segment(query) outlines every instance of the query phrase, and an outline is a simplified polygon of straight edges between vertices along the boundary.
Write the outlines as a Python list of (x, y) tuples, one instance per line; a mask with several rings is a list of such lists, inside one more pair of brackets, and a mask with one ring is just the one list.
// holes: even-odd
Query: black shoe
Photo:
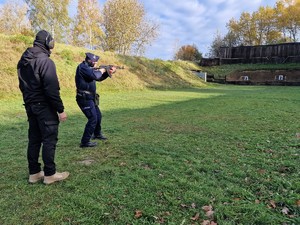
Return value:
[(95, 142), (89, 142), (85, 144), (82, 144), (81, 142), (80, 146), (81, 148), (88, 147), (93, 147), (97, 146), (97, 143)]
[(106, 140), (107, 140), (107, 138), (101, 134), (99, 135), (93, 136), (92, 139)]

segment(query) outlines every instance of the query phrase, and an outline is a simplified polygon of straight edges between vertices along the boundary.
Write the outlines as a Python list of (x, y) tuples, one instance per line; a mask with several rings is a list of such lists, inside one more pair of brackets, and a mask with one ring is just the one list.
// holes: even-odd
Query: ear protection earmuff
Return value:
[(53, 49), (54, 47), (54, 40), (50, 34), (51, 33), (47, 32), (48, 33), (46, 39), (45, 44), (49, 49)]

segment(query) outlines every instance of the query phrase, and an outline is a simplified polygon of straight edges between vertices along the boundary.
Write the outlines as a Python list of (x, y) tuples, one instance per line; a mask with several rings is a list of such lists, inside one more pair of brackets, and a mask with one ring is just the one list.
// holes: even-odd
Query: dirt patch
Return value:
[(235, 72), (227, 76), (226, 75), (225, 81), (226, 83), (237, 84), (252, 84), (279, 85), (300, 85), (300, 70), (260, 70), (248, 71), (244, 70), (246, 71), (241, 71)]
[(80, 164), (86, 165), (90, 165), (96, 161), (92, 159), (86, 159), (82, 161), (79, 161)]

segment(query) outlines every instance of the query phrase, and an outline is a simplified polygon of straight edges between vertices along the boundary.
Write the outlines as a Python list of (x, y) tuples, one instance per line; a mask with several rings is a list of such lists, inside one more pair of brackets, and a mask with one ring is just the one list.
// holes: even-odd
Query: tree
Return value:
[(22, 2), (15, 0), (4, 4), (0, 9), (0, 31), (1, 33), (12, 34), (29, 33), (28, 32), (31, 28), (30, 23), (26, 16), (27, 10), (27, 5), (22, 3)]
[(281, 33), (277, 31), (276, 24), (276, 20), (275, 11), (273, 8), (269, 7), (260, 7), (258, 11), (253, 13), (253, 20), (255, 21), (256, 25), (256, 32), (257, 36), (256, 40), (258, 45), (267, 44), (277, 43), (281, 38)]
[(252, 45), (273, 44), (294, 41), (296, 43), (300, 28), (300, 0), (278, 0), (276, 3), (276, 7), (261, 7), (256, 11), (251, 14), (243, 11), (238, 21), (237, 20), (231, 19), (226, 25), (228, 32), (223, 41), (224, 46), (231, 47), (245, 45)]
[(178, 51), (176, 53), (174, 57), (175, 60), (179, 60), (194, 61), (200, 60), (202, 59), (202, 55), (198, 50), (198, 48), (194, 45), (185, 45), (181, 47), (180, 47)]
[(209, 57), (214, 58), (216, 57), (220, 57), (220, 47), (224, 46), (224, 39), (218, 31), (217, 32), (212, 43), (210, 47), (209, 53)]
[(152, 23), (149, 21), (143, 21), (140, 25), (140, 27), (138, 31), (139, 34), (137, 38), (133, 43), (131, 46), (131, 52), (136, 55), (143, 55), (145, 51), (146, 46), (151, 44), (152, 41), (154, 41), (158, 34), (157, 32), (159, 28), (159, 25), (154, 23)]
[(74, 24), (73, 33), (73, 44), (79, 46), (86, 47), (87, 45), (91, 49), (95, 48), (101, 44), (101, 39), (103, 39), (103, 32), (101, 29), (102, 18), (101, 16), (100, 7), (97, 0), (78, 0), (77, 13)]
[(224, 41), (227, 45), (231, 46), (244, 45), (260, 45), (264, 44), (277, 43), (281, 38), (281, 33), (277, 30), (276, 23), (276, 17), (275, 10), (270, 7), (260, 7), (258, 11), (251, 13), (243, 12), (238, 20), (231, 19), (227, 25), (228, 31), (227, 35), (225, 36)]
[(239, 22), (236, 20), (232, 18), (226, 25), (227, 29), (228, 29), (228, 33), (226, 34), (224, 38), (224, 42), (225, 46), (230, 47), (238, 46), (243, 44), (242, 32), (240, 26)]
[(63, 41), (64, 37), (69, 37), (65, 34), (68, 32), (68, 27), (71, 21), (68, 15), (68, 7), (70, 0), (63, 0), (65, 1), (57, 0), (25, 0), (29, 8), (29, 18), (32, 24), (34, 31), (36, 32), (42, 29), (47, 30), (51, 32), (53, 37), (58, 41)]
[(243, 44), (246, 45), (256, 45), (258, 44), (257, 35), (256, 24), (254, 18), (250, 13), (246, 12), (242, 12), (239, 22), (239, 26), (243, 39)]
[(223, 46), (226, 47), (232, 47), (236, 46), (241, 45), (240, 39), (238, 35), (230, 31), (225, 35), (225, 36), (222, 41)]
[(137, 54), (140, 52), (142, 52), (145, 45), (150, 43), (154, 40), (157, 35), (158, 25), (154, 24), (146, 20), (145, 15), (145, 11), (143, 5), (136, 0), (107, 0), (104, 5), (103, 14), (103, 28), (105, 35), (103, 43), (103, 49), (105, 50), (114, 51), (121, 54), (131, 54), (129, 53)]
[(290, 39), (295, 42), (297, 41), (297, 35), (299, 31), (300, 27), (300, 1), (298, 0), (279, 0), (276, 4), (276, 8), (278, 28), (282, 30), (284, 33), (288, 32), (289, 36)]

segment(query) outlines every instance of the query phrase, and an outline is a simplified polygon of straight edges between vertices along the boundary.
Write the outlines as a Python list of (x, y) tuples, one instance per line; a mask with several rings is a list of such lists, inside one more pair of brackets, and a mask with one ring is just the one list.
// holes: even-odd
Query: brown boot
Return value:
[(51, 184), (55, 182), (64, 180), (65, 179), (69, 176), (69, 172), (64, 172), (60, 173), (56, 172), (54, 175), (49, 176), (45, 176), (44, 179), (44, 184)]
[(40, 172), (35, 174), (31, 174), (29, 177), (29, 183), (33, 184), (36, 183), (44, 178), (44, 171), (40, 171)]

